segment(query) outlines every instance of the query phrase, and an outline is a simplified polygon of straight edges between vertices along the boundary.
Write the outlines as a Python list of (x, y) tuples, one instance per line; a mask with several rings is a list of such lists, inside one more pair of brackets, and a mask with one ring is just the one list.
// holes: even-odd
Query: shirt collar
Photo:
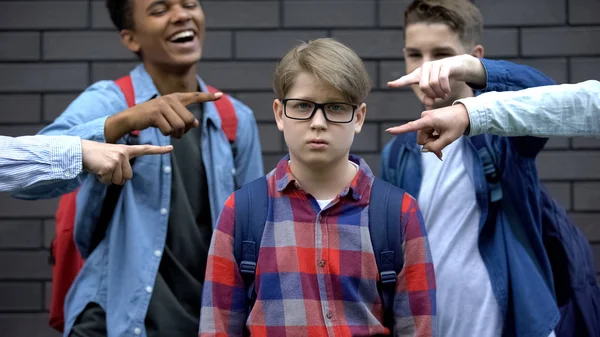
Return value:
[[(349, 160), (357, 164), (359, 170), (349, 185), (341, 192), (340, 197), (348, 196), (357, 201), (362, 199), (365, 193), (369, 191), (375, 176), (365, 161), (360, 157), (353, 155), (349, 155)], [(291, 172), (289, 165), (289, 154), (280, 160), (275, 169), (275, 177), (277, 184), (277, 191), (281, 193), (287, 190), (295, 190), (300, 189), (296, 179)]]

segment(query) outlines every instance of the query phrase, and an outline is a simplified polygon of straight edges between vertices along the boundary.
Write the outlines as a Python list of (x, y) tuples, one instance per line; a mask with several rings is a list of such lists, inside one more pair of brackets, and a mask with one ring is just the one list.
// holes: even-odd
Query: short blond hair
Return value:
[(351, 49), (343, 44), (331, 38), (322, 38), (307, 42), (303, 42), (295, 47), (284, 56), (276, 68), (273, 85), (275, 94), (278, 99), (284, 99), (299, 74), (303, 72), (311, 73), (318, 81), (329, 85), (342, 93), (349, 103), (359, 104), (364, 102), (371, 88), (371, 80), (364, 64), (360, 57)]
[(405, 28), (411, 24), (422, 23), (432, 24), (437, 23), (445, 24), (454, 32), (458, 35), (462, 44), (467, 47), (471, 47), (480, 43), (483, 31), (483, 18), (481, 13), (477, 7), (469, 0), (414, 0), (406, 9), (404, 13), (404, 22)]

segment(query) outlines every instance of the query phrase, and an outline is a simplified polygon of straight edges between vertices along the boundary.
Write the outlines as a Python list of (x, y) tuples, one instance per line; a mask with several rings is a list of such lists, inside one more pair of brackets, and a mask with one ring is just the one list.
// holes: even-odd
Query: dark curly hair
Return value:
[(106, 0), (106, 8), (108, 9), (110, 17), (115, 27), (120, 31), (124, 29), (130, 29), (134, 28), (133, 15), (132, 0)]

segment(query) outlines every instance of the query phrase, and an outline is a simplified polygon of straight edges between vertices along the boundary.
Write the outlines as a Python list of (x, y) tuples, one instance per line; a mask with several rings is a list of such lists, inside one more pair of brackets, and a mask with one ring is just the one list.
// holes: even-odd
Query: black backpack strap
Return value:
[(249, 306), (249, 310), (254, 303), (256, 296), (254, 286), (257, 259), (269, 207), (268, 187), (266, 177), (263, 176), (243, 186), (235, 192), (235, 216), (234, 239), (234, 255), (244, 282)]
[[(99, 217), (94, 228), (90, 244), (89, 253), (90, 255), (93, 251), (100, 243), (104, 239), (118, 201), (123, 185), (112, 184), (108, 186)], [(133, 133), (128, 135), (126, 141), (127, 145), (139, 145), (139, 135)], [(132, 168), (136, 158), (133, 158), (129, 161)]]
[(397, 276), (402, 269), (404, 264), (402, 244), (403, 240), (403, 234), (402, 230), (405, 219), (402, 213), (402, 202), (405, 192), (401, 189), (390, 184), (376, 177), (371, 190), (369, 209), (369, 229), (375, 257), (377, 263), (380, 279), (380, 286), (384, 310), (384, 325), (393, 331), (393, 305)]

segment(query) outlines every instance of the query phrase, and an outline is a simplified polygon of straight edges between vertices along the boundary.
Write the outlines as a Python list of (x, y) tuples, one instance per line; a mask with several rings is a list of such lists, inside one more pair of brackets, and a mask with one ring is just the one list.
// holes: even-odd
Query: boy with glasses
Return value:
[(394, 277), (392, 306), (384, 308), (378, 287), (380, 279), (372, 235), (369, 214), (375, 177), (363, 159), (349, 154), (355, 134), (360, 133), (366, 114), (365, 100), (370, 88), (370, 82), (363, 62), (351, 49), (331, 39), (321, 39), (296, 46), (283, 58), (276, 70), (274, 84), (276, 98), (272, 105), (278, 128), (283, 134), (290, 153), (266, 177), (265, 185), (269, 205), (263, 232), (259, 239), (253, 303), (246, 297), (245, 275), (234, 252), (239, 232), (238, 194), (234, 194), (226, 202), (211, 243), (203, 293), (200, 329), (200, 336), (241, 336), (247, 333), (258, 336), (368, 336), (383, 335), (406, 336), (436, 336), (435, 299), (435, 283), (427, 238), (416, 201), (406, 193), (388, 184), (400, 193), (401, 216), (395, 225), (403, 237), (401, 257), (404, 261), (403, 269)]

